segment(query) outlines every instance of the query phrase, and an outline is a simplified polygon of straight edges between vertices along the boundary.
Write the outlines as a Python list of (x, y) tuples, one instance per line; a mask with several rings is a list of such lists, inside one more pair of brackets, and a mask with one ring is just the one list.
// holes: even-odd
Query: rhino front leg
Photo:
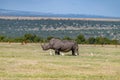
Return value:
[(79, 50), (77, 48), (75, 51), (76, 56), (77, 55), (79, 55)]
[(79, 55), (78, 54), (74, 48), (72, 51), (72, 55), (75, 56)]
[(75, 55), (75, 51), (76, 50), (72, 49), (72, 55)]
[(52, 50), (50, 50), (50, 55), (54, 55)]

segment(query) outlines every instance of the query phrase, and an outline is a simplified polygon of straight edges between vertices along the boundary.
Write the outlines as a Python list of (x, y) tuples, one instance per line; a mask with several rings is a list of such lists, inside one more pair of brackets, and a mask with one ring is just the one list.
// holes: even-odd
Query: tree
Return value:
[(95, 44), (95, 40), (97, 40), (93, 37), (91, 37), (87, 40), (88, 44)]
[(95, 43), (98, 44), (102, 44), (100, 45), (106, 44), (110, 44), (111, 42), (112, 41), (107, 38), (103, 37), (96, 37)]
[(84, 44), (86, 40), (84, 36), (85, 35), (80, 34), (80, 36), (79, 34), (75, 40), (78, 44)]
[(67, 36), (66, 36), (62, 39), (65, 40), (71, 40), (73, 39)]
[(102, 44), (103, 46), (104, 42), (104, 41), (102, 37), (96, 37), (95, 43), (98, 44)]
[(51, 40), (51, 39), (55, 37), (49, 36), (47, 38), (47, 41)]
[(34, 34), (25, 34), (23, 39), (25, 40), (23, 41), (32, 42), (38, 42), (43, 39), (39, 37)]
[(5, 36), (0, 36), (0, 42), (1, 42), (5, 41)]
[(119, 41), (117, 40), (111, 40), (111, 44), (117, 45), (118, 43), (119, 45)]

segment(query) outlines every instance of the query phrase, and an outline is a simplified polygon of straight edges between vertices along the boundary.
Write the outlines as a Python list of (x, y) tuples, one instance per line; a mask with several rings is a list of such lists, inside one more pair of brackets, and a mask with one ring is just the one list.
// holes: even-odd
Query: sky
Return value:
[(29, 11), (42, 12), (47, 13), (64, 14), (79, 14), (96, 15), (109, 16), (116, 17), (120, 17), (120, 0), (0, 0), (0, 9), (18, 10), (23, 11)]

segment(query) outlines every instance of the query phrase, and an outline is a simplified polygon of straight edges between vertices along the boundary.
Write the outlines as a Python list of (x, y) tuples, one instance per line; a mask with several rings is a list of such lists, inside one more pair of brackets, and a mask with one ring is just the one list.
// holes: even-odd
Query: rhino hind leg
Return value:
[(60, 55), (60, 51), (59, 50), (55, 50), (55, 55)]

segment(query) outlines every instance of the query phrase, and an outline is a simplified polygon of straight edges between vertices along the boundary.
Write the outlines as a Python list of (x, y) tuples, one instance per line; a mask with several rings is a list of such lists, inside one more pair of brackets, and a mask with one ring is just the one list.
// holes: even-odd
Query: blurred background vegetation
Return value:
[[(64, 38), (56, 37), (61, 39), (64, 40), (73, 40), (77, 42), (79, 44), (120, 44), (119, 41), (114, 39), (114, 40), (109, 39), (104, 37), (98, 36), (100, 37), (94, 37), (84, 38), (86, 37), (82, 34), (80, 34), (74, 38), (72, 38), (68, 36), (62, 37)], [(26, 34), (21, 37), (11, 38), (5, 37), (7, 36), (0, 35), (0, 42), (19, 42), (34, 43), (43, 42), (47, 42), (52, 38), (54, 38), (52, 36), (48, 36), (47, 38), (40, 37), (34, 34), (29, 34), (31, 33), (27, 34)]]

